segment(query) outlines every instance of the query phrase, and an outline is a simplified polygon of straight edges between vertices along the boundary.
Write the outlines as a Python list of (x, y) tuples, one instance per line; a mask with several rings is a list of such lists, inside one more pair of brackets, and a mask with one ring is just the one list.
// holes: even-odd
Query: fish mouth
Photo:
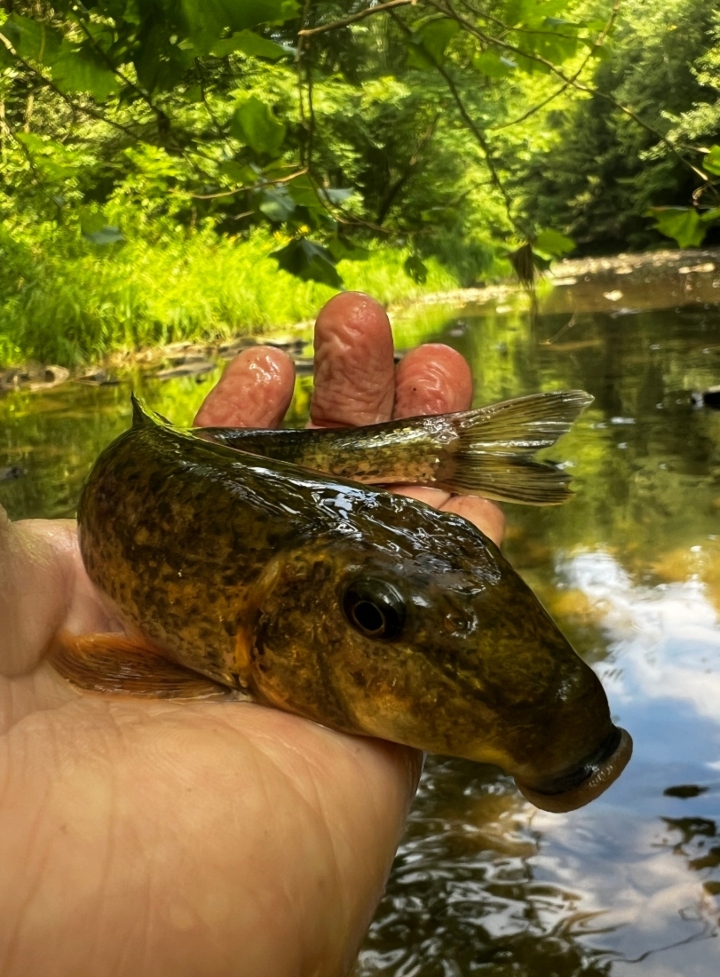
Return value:
[(631, 757), (633, 745), (631, 737), (624, 729), (613, 726), (612, 731), (597, 750), (570, 770), (532, 785), (516, 781), (517, 787), (525, 798), (542, 810), (554, 813), (565, 813), (584, 806), (604, 792), (620, 775)]

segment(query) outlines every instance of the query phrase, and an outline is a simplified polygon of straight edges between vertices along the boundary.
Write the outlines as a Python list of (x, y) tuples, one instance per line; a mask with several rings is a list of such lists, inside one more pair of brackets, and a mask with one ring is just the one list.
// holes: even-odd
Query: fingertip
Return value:
[(254, 346), (244, 350), (229, 363), (217, 384), (205, 399), (195, 419), (195, 426), (255, 427), (260, 428), (275, 427), (281, 422), (289, 406), (293, 394), (295, 373), (292, 361), (283, 351), (272, 347)]
[(400, 418), (420, 415), (450, 413), (465, 410), (471, 406), (473, 387), (472, 374), (468, 363), (459, 352), (443, 344), (425, 344), (409, 352), (398, 365), (396, 372), (396, 396), (394, 416)]
[(391, 328), (384, 306), (364, 293), (349, 291), (334, 296), (319, 313), (315, 328), (315, 382), (310, 412), (312, 424), (324, 426), (352, 426), (376, 423), (390, 419), (394, 400), (394, 352)]

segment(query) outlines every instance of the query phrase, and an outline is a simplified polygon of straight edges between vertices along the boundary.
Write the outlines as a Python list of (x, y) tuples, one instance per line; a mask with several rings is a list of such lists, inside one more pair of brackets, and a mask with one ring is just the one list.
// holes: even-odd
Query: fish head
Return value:
[(522, 793), (538, 807), (555, 811), (573, 810), (598, 796), (620, 773), (631, 755), (631, 738), (612, 724), (606, 695), (597, 676), (575, 652), (533, 594), (488, 538), (463, 518), (430, 510), (433, 519), (420, 519), (413, 532), (388, 532), (385, 518), (382, 535), (368, 531), (317, 539), (274, 557), (257, 583), (247, 645), (256, 697), (339, 730), (380, 737), (431, 752), (496, 764), (513, 775)]

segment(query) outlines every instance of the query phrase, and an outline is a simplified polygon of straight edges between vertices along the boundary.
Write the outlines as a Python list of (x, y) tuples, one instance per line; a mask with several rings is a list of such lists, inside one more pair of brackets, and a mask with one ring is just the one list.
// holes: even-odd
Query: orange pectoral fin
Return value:
[(77, 636), (63, 631), (53, 640), (48, 657), (50, 662), (60, 675), (74, 685), (84, 690), (155, 698), (209, 698), (225, 696), (228, 691), (222, 686), (170, 660), (150, 644), (116, 633), (103, 633)]

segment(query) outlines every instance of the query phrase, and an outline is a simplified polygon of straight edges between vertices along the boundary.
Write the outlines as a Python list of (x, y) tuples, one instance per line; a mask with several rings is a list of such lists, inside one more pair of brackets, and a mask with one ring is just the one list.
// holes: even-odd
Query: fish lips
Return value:
[(554, 813), (566, 813), (584, 806), (604, 792), (621, 774), (631, 757), (633, 745), (631, 737), (624, 729), (613, 726), (612, 730), (597, 750), (572, 768), (556, 776), (531, 785), (516, 780), (516, 785), (524, 797), (540, 809)]

